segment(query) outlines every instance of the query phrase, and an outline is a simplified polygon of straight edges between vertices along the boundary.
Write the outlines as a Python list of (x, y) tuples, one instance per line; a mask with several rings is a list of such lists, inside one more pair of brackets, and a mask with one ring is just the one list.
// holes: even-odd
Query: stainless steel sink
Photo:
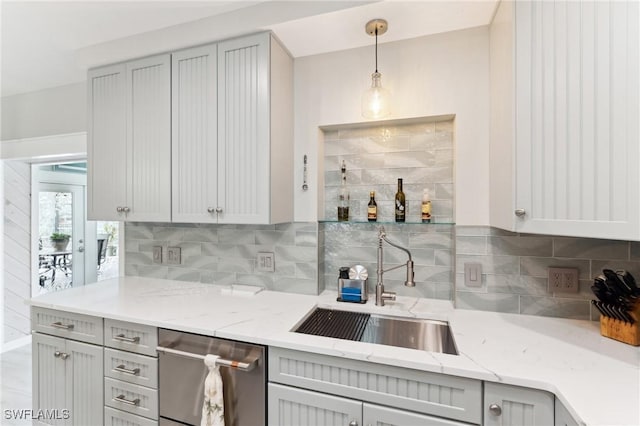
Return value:
[(458, 355), (457, 349), (448, 322), (425, 319), (413, 319), (319, 308), (317, 308), (293, 331), (308, 334), (371, 343), (435, 352)]

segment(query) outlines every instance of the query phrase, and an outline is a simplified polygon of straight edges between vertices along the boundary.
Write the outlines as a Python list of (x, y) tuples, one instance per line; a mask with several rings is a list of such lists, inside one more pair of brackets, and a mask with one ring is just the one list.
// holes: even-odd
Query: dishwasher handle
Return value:
[[(243, 371), (250, 372), (259, 364), (260, 358), (257, 358), (249, 362), (240, 361), (218, 358), (216, 361), (216, 365), (222, 367), (232, 368)], [(190, 358), (204, 360), (206, 356), (183, 351), (182, 351), (160, 346), (157, 346), (156, 350), (163, 353), (168, 354)]]

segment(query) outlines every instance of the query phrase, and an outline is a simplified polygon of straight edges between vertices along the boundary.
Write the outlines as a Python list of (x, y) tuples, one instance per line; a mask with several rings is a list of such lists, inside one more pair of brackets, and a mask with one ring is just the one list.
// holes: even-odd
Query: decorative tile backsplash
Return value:
[[(126, 251), (125, 275), (130, 275), (220, 284), (242, 284), (259, 286), (272, 290), (308, 294), (318, 294), (318, 224), (314, 223), (293, 223), (274, 225), (233, 225), (125, 223)], [(181, 248), (181, 265), (157, 264), (153, 262), (153, 246), (162, 246), (165, 257), (169, 246)], [(273, 252), (275, 256), (275, 272), (256, 271), (257, 252)]]
[(432, 205), (432, 214), (435, 222), (453, 222), (453, 211), (454, 189), (453, 181), (454, 137), (453, 119), (448, 118), (443, 121), (426, 120), (420, 123), (345, 129), (324, 132), (324, 220), (336, 220), (338, 196), (341, 183), (341, 163), (345, 160), (347, 171), (347, 184), (350, 194), (350, 221), (366, 221), (366, 214), (370, 191), (375, 191), (379, 221), (394, 221), (394, 199), (397, 188), (397, 178), (403, 178), (403, 190), (406, 198), (407, 222), (420, 222), (422, 191), (429, 188)]
[[(395, 292), (401, 296), (424, 297), (450, 300), (453, 293), (453, 225), (439, 224), (424, 225), (420, 224), (383, 224), (389, 240), (410, 250), (414, 264), (416, 287), (403, 286), (406, 279), (406, 268), (402, 267), (384, 274), (385, 290)], [(378, 228), (380, 224), (366, 223), (332, 222), (320, 224), (320, 235), (324, 235), (324, 263), (320, 270), (326, 289), (337, 289), (337, 280), (340, 267), (361, 264), (367, 269), (369, 274), (368, 286), (370, 298), (375, 298), (378, 238)], [(389, 245), (385, 242), (383, 246), (384, 269), (406, 264), (408, 257), (405, 252)]]
[[(626, 269), (640, 280), (640, 243), (623, 241), (510, 233), (496, 228), (456, 226), (456, 307), (462, 308), (579, 319), (598, 320), (598, 312), (591, 307), (589, 300), (594, 298), (590, 289), (594, 277), (602, 273), (602, 269)], [(547, 267), (566, 267), (579, 269), (579, 293), (548, 293)], [(465, 262), (477, 262), (483, 265), (482, 286), (475, 288), (466, 287), (464, 281), (464, 266)]]

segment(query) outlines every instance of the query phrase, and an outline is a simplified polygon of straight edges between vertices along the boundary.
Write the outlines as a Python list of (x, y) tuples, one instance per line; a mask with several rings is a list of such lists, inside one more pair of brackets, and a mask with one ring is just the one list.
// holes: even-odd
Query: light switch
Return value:
[(257, 271), (268, 272), (274, 272), (275, 268), (275, 261), (273, 252), (259, 252), (257, 255)]
[(482, 287), (482, 263), (464, 263), (465, 277), (465, 287)]

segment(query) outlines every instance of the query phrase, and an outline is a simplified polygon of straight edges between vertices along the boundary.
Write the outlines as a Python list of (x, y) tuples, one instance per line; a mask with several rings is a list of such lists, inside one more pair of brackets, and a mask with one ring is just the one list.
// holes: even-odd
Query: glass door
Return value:
[(78, 185), (41, 183), (38, 198), (39, 203), (38, 256), (38, 272), (40, 289), (39, 294), (84, 285), (85, 279), (85, 211), (84, 188)]

